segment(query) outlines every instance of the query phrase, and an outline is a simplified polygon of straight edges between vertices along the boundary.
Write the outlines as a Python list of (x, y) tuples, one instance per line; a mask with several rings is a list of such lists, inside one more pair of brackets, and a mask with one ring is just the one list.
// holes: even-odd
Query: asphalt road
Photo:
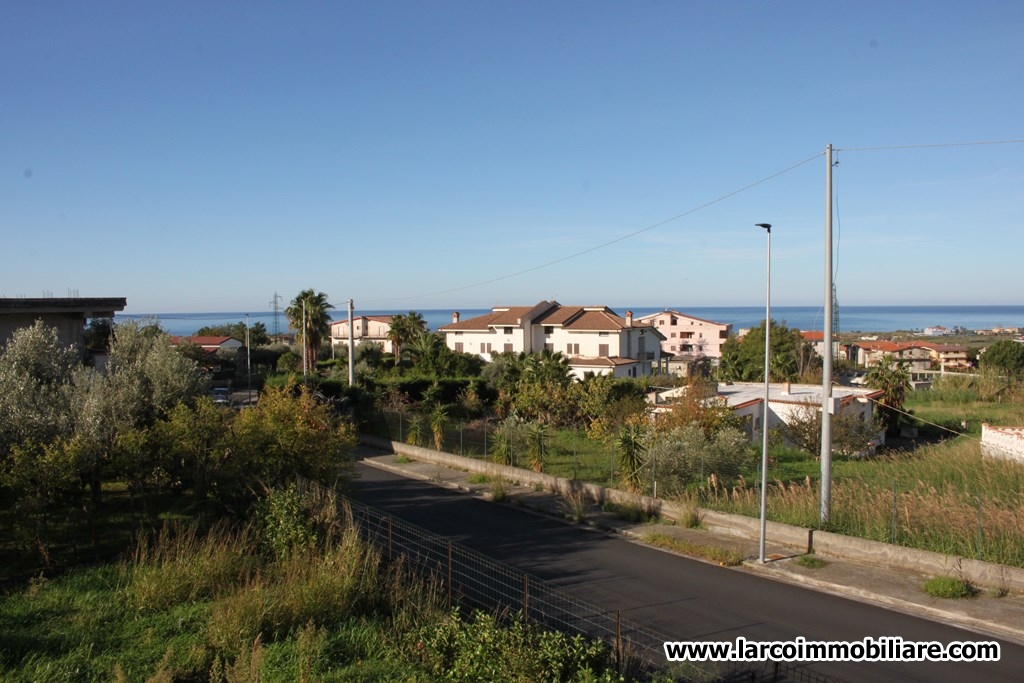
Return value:
[[(508, 506), (487, 502), (462, 493), (359, 464), (351, 493), (354, 498), (536, 576), (583, 601), (620, 610), (623, 617), (676, 640), (733, 641), (738, 635), (756, 641), (790, 641), (799, 636), (815, 641), (852, 641), (870, 637), (898, 636), (907, 641), (978, 641), (990, 638), (920, 618), (766, 579), (741, 570), (724, 568), (662, 552), (610, 534), (585, 529)], [(1024, 675), (1024, 647), (1000, 640), (1002, 649), (1000, 662), (950, 663), (868, 663), (816, 662), (808, 665), (813, 671), (849, 681), (1019, 681)]]

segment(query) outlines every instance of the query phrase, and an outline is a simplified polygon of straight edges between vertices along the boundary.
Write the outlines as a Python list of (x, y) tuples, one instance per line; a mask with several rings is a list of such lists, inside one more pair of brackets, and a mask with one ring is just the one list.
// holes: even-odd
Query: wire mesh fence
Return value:
[(391, 561), (400, 559), (414, 572), (437, 583), (451, 604), (506, 615), (519, 615), (527, 622), (549, 629), (603, 641), (612, 649), (614, 663), (627, 680), (646, 679), (655, 671), (668, 672), (679, 680), (764, 681), (826, 682), (839, 680), (821, 674), (799, 664), (775, 662), (689, 664), (669, 670), (662, 645), (671, 637), (622, 618), (620, 610), (590, 604), (555, 588), (535, 576), (501, 563), (473, 550), (360, 502), (346, 498), (344, 502), (353, 522), (365, 539)]
[(511, 427), (512, 423), (504, 423), (491, 420), (468, 420), (446, 419), (439, 423), (432, 423), (429, 416), (413, 413), (387, 412), (382, 414), (387, 433), (381, 435), (394, 441), (433, 448), (466, 457), (496, 461), (513, 466), (532, 468), (538, 456), (545, 473), (597, 484), (615, 486), (619, 479), (617, 450), (614, 444), (601, 442), (587, 437), (585, 431), (561, 430), (545, 432), (539, 439), (529, 424)]

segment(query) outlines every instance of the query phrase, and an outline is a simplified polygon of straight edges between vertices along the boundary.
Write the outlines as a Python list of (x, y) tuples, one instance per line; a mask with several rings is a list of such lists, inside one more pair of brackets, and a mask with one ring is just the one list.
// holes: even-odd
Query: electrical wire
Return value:
[(724, 201), (794, 170), (823, 156), (821, 152), (770, 175), (678, 214), (643, 228), (560, 258), (518, 271), (474, 283), (438, 291), (405, 297), (409, 299), (424, 298), (457, 292), (509, 279), (533, 272), (574, 259), (624, 241), (668, 224)]
[(944, 148), (990, 145), (1017, 144), (1024, 143), (1024, 139), (1009, 139), (1005, 140), (979, 141), (952, 143), (939, 143), (925, 144), (858, 147), (836, 148), (835, 151), (877, 151), (894, 150), (917, 149)]
[[(510, 279), (550, 267), (586, 255), (632, 238), (688, 216), (733, 197), (794, 170), (823, 156), (823, 151), (770, 175), (685, 211), (640, 229), (571, 254), (524, 269), (473, 283), (436, 291), (402, 297), (392, 297), (377, 299), (381, 301), (414, 300), (454, 293)], [(1002, 140), (979, 141), (862, 147), (834, 147), (833, 151), (837, 153), (841, 151), (874, 151), (928, 149), (991, 145), (1024, 144), (1024, 139), (1006, 139)], [(836, 212), (838, 216), (838, 199), (835, 199)], [(838, 261), (834, 271), (833, 279), (838, 271)]]
[[(904, 410), (886, 405), (880, 401), (869, 396), (864, 396), (867, 400), (871, 401), (878, 406), (886, 408), (923, 424), (931, 426), (957, 437), (961, 437), (975, 441), (980, 445), (985, 446), (981, 438), (972, 435), (965, 432), (958, 431), (937, 423), (931, 422)], [(1010, 454), (1009, 450), (994, 444), (987, 444), (988, 447)]]

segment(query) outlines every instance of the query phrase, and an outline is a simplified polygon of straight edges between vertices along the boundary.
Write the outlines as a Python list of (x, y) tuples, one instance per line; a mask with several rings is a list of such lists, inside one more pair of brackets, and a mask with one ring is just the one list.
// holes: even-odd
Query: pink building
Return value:
[(703, 358), (720, 359), (722, 346), (732, 331), (732, 325), (728, 324), (705, 320), (684, 314), (677, 311), (666, 310), (661, 312), (641, 317), (637, 321), (651, 325), (665, 337), (661, 344), (662, 354), (670, 354), (677, 359), (688, 360), (696, 360)]

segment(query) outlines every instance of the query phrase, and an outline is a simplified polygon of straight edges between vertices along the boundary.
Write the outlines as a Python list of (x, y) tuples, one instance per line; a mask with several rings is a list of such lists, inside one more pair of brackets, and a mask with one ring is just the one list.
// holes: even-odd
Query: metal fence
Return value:
[(819, 674), (801, 665), (775, 662), (689, 664), (678, 669), (667, 666), (662, 643), (675, 639), (622, 618), (619, 610), (591, 605), (550, 586), (537, 577), (498, 562), (480, 553), (379, 510), (350, 499), (344, 499), (352, 520), (364, 538), (390, 560), (402, 559), (416, 574), (436, 580), (451, 604), (502, 614), (519, 615), (528, 623), (538, 624), (544, 628), (603, 641), (612, 649), (615, 664), (627, 680), (645, 679), (655, 671), (668, 672), (682, 680), (827, 682), (839, 680)]
[[(544, 440), (543, 472), (586, 482), (614, 487), (619, 479), (618, 466), (618, 452), (614, 444), (597, 442), (582, 431), (571, 433), (566, 430), (558, 430), (560, 434), (549, 433)], [(441, 431), (441, 450), (465, 457), (494, 460), (497, 441), (501, 440), (507, 464), (519, 467), (530, 467), (528, 429), (525, 425), (516, 430), (502, 430), (500, 423), (481, 420), (470, 421), (445, 419)], [(436, 446), (433, 427), (428, 416), (411, 413), (386, 412), (381, 414), (385, 434), (379, 434), (394, 441), (428, 447)]]

